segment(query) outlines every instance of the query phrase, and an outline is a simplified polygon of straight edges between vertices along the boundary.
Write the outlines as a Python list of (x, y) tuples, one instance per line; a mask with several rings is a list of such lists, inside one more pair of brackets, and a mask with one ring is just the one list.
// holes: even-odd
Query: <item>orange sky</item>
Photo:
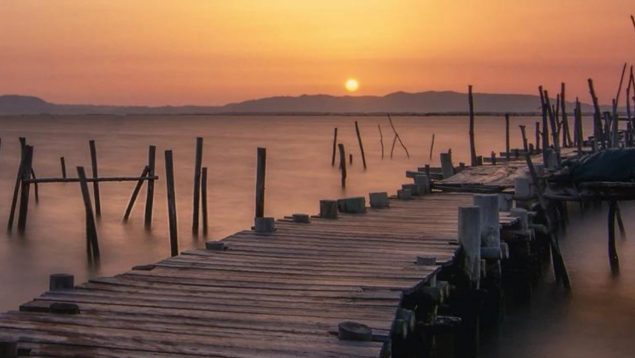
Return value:
[(54, 102), (112, 104), (220, 104), (263, 96), (325, 93), (338, 95), (345, 94), (343, 83), (350, 76), (358, 78), (361, 86), (358, 94), (384, 94), (395, 91), (454, 90), (465, 91), (468, 84), (473, 84), (476, 91), (492, 92), (536, 93), (539, 83), (555, 91), (562, 80), (568, 83), (570, 96), (579, 95), (587, 101), (586, 78), (594, 77), (602, 103), (615, 94), (623, 62), (635, 60), (635, 34), (629, 16), (635, 9), (633, 0), (479, 0), (357, 0), (251, 0), (1, 0), (0, 5), (0, 93), (34, 94)]

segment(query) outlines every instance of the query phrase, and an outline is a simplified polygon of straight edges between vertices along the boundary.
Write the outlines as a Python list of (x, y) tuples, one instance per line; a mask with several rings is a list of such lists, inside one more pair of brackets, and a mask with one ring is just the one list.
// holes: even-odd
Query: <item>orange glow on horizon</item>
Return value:
[(58, 103), (131, 104), (149, 105), (220, 104), (265, 96), (325, 93), (342, 94), (341, 75), (353, 72), (364, 81), (364, 94), (385, 94), (396, 91), (454, 90), (464, 92), (470, 83), (477, 92), (537, 93), (537, 86), (541, 84), (555, 92), (563, 80), (571, 99), (577, 96), (588, 103), (587, 78), (593, 77), (601, 102), (607, 103), (616, 92), (622, 63), (633, 60), (635, 38), (628, 14), (634, 11), (631, 1), (617, 0), (606, 3), (588, 0), (514, 2), (499, 0), (439, 2), (426, 0), (364, 1), (321, 0), (219, 1), (195, 0), (182, 1), (64, 0), (51, 1), (25, 0), (5, 0), (0, 3), (0, 94), (12, 93), (36, 95)]

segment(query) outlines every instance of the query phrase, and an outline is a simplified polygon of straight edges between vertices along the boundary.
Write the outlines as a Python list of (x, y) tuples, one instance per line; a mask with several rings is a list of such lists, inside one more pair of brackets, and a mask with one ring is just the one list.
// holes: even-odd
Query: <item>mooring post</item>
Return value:
[(440, 153), (440, 159), (442, 171), (442, 175), (444, 179), (453, 176), (455, 173), (454, 168), (452, 163), (451, 152), (446, 152), (448, 153)]
[(540, 140), (541, 142), (540, 122), (535, 122), (535, 149), (538, 151), (542, 150), (541, 149)]
[(432, 159), (433, 152), (435, 140), (435, 133), (433, 133), (432, 136), (431, 140), (431, 144), (429, 152), (429, 161), (433, 160)]
[[(154, 193), (155, 179), (149, 179), (147, 185), (146, 201), (145, 208), (145, 212), (144, 225), (146, 229), (150, 229), (152, 224)], [(150, 144), (148, 154), (148, 164), (149, 170), (148, 174), (151, 178), (155, 176), (155, 168), (156, 146)]]
[(179, 252), (178, 245), (178, 237), (177, 218), (176, 205), (175, 184), (174, 177), (173, 154), (172, 150), (165, 150), (165, 157), (166, 182), (167, 194), (168, 217), (169, 227), (169, 236), (170, 240), (171, 256), (177, 256)]
[(100, 253), (96, 228), (95, 219), (93, 213), (92, 205), (84, 167), (78, 166), (77, 171), (83, 200), (85, 209), (86, 232), (87, 244), (87, 252), (89, 259), (99, 259)]
[(338, 146), (340, 157), (340, 161), (341, 181), (341, 187), (344, 188), (346, 187), (347, 170), (346, 169), (346, 157), (345, 153), (344, 144), (340, 143), (339, 142)]
[(468, 88), (469, 116), (469, 130), (470, 150), (471, 166), (473, 167), (477, 166), (477, 156), (475, 146), (474, 122), (474, 109), (473, 100), (472, 85), (469, 85)]
[(141, 174), (139, 179), (136, 184), (128, 204), (124, 215), (123, 221), (125, 222), (129, 220), (129, 217), (133, 208), (144, 181), (145, 177), (148, 175), (149, 171), (150, 170), (148, 166), (145, 166)]
[(65, 159), (62, 155), (62, 157), (60, 157), (60, 161), (62, 176), (65, 180), (67, 178), (66, 167), (65, 163)]
[[(92, 178), (98, 178), (98, 172), (97, 157), (95, 141), (93, 140), (89, 140), (89, 144), (91, 160), (92, 172)], [(99, 185), (98, 181), (93, 181), (93, 187), (95, 206), (95, 213), (97, 217), (101, 217), (100, 193), (99, 189)]]
[(506, 151), (505, 149), (506, 154), (505, 154), (507, 162), (511, 161), (510, 160), (510, 117), (508, 113), (506, 113), (505, 116), (505, 123), (506, 143), (505, 141), (506, 147), (505, 145)]
[(201, 173), (203, 150), (203, 137), (197, 137), (196, 140), (195, 167), (194, 178), (193, 201), (193, 207), (192, 232), (194, 235), (198, 235), (199, 221), (200, 196), (201, 178)]
[(588, 82), (589, 88), (594, 108), (594, 126), (593, 124), (594, 132), (594, 151), (598, 150), (600, 146), (604, 146), (603, 141), (604, 143), (602, 124), (601, 113), (598, 99), (595, 93), (593, 84), (593, 80), (589, 77)]
[(202, 170), (201, 187), (202, 185), (201, 192), (202, 208), (203, 230), (203, 235), (206, 236), (208, 235), (208, 194), (207, 189), (208, 175), (208, 171), (207, 167), (203, 167)]
[(30, 185), (28, 181), (31, 176), (31, 171), (33, 155), (33, 147), (29, 145), (26, 145), (24, 151), (24, 160), (22, 174), (21, 179), (20, 177), (21, 182), (19, 215), (18, 218), (18, 230), (21, 234), (25, 231), (27, 219), (29, 200), (30, 189)]
[(381, 157), (382, 161), (384, 158), (384, 150), (383, 135), (380, 124), (378, 124), (378, 128), (380, 136), (381, 155)]
[(561, 104), (562, 124), (562, 128), (563, 134), (562, 139), (563, 147), (569, 147), (572, 143), (567, 112), (566, 111), (565, 86), (565, 82), (561, 82)]
[(20, 162), (18, 167), (12, 199), (9, 217), (7, 228), (10, 231), (12, 228), (13, 223), (18, 200), (18, 197), (20, 193), (23, 175), (24, 170), (25, 154), (25, 144), (23, 145), (24, 138), (22, 136), (20, 139), (21, 148), (20, 157)]
[(266, 148), (259, 147), (257, 150), (257, 161), (256, 184), (256, 191), (255, 214), (255, 218), (260, 218), (264, 217), (265, 205), (265, 185), (266, 163)]
[(360, 132), (359, 128), (358, 121), (355, 121), (355, 128), (358, 141), (360, 148), (362, 159), (364, 169), (367, 169), (367, 166), (365, 156), (364, 149)]
[(574, 112), (575, 117), (574, 130), (574, 137), (578, 152), (578, 156), (582, 154), (582, 149), (584, 142), (582, 127), (582, 120), (581, 105), (579, 100), (576, 96), (576, 104)]
[[(336, 153), (337, 145), (337, 141), (338, 127), (334, 128), (334, 133), (332, 149), (332, 167), (334, 167), (335, 163)], [(383, 151), (383, 147), (382, 145), (382, 149)], [(381, 133), (381, 128), (380, 131)]]

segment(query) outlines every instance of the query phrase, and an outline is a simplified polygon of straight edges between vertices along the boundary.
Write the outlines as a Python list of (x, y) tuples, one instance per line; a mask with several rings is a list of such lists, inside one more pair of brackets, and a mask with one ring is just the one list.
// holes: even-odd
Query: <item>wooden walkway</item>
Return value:
[[(276, 221), (277, 231), (271, 234), (242, 231), (224, 239), (226, 250), (192, 250), (153, 265), (108, 278), (97, 278), (71, 289), (50, 291), (23, 305), (20, 310), (0, 314), (0, 337), (18, 339), (20, 348), (31, 350), (31, 357), (303, 357), (380, 357), (384, 342), (388, 341), (402, 295), (428, 283), (445, 263), (452, 261), (457, 249), (457, 230), (458, 206), (472, 205), (472, 194), (437, 193), (409, 200), (391, 199), (389, 209), (370, 209), (364, 214), (342, 214), (335, 220), (313, 218), (309, 224), (295, 223), (288, 219)], [(342, 341), (337, 338), (337, 325), (345, 320), (367, 324), (373, 331), (373, 342)], [(79, 306), (80, 314), (50, 313), (50, 304), (57, 302), (73, 303)], [(437, 265), (416, 265), (416, 256), (436, 257)], [(514, 219), (503, 215), (500, 220), (504, 225)]]

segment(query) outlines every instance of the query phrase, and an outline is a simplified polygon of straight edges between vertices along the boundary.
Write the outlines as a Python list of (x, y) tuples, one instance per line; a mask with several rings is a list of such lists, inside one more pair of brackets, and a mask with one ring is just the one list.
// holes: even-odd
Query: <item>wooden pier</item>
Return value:
[[(239, 232), (219, 242), (208, 242), (207, 249), (187, 251), (152, 265), (144, 265), (114, 277), (96, 278), (78, 286), (52, 290), (21, 306), (20, 310), (0, 314), (0, 341), (17, 343), (18, 354), (41, 357), (196, 357), (391, 357), (391, 342), (395, 336), (405, 337), (421, 317), (403, 318), (404, 296), (439, 285), (436, 275), (455, 260), (458, 249), (457, 233), (458, 207), (474, 205), (472, 194), (433, 193), (407, 200), (389, 199), (389, 208), (377, 209), (369, 207), (361, 214), (339, 213), (337, 219), (312, 217), (310, 223), (287, 217), (277, 221), (275, 232), (261, 233), (251, 230)], [(349, 320), (372, 328), (372, 336), (359, 342), (338, 339), (338, 325)], [(503, 226), (513, 226), (518, 219), (502, 213), (500, 220)]]

